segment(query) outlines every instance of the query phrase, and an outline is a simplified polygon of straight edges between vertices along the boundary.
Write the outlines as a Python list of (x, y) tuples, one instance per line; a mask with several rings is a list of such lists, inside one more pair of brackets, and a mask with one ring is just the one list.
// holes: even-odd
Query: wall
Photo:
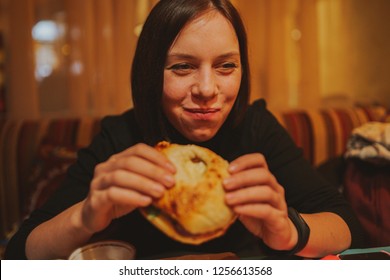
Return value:
[(350, 33), (350, 41), (348, 47), (350, 56), (349, 67), (349, 82), (347, 90), (355, 93), (356, 101), (367, 102), (375, 101), (385, 103), (390, 109), (390, 27), (390, 18), (389, 14), (390, 8), (390, 1), (386, 0), (364, 1), (366, 0), (349, 0), (350, 9), (348, 10), (350, 14), (347, 22)]
[(373, 103), (378, 102), (390, 107), (390, 58), (390, 18), (388, 14), (390, 7), (390, 0), (375, 0), (371, 1), (359, 0), (320, 0), (318, 6), (320, 31), (321, 69), (321, 92), (322, 98), (326, 104), (341, 106), (352, 102), (365, 103)]

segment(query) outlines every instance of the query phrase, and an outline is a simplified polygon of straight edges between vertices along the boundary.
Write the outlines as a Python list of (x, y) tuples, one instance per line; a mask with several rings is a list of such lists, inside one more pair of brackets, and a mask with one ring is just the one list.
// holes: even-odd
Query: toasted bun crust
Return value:
[(194, 145), (185, 145), (171, 144), (165, 141), (157, 144), (156, 149), (163, 153), (176, 167), (177, 171), (175, 175), (176, 185), (165, 192), (164, 196), (158, 200), (154, 201), (153, 206), (141, 209), (141, 213), (153, 224), (167, 235), (176, 240), (184, 243), (195, 244), (199, 244), (224, 234), (226, 230), (234, 221), (236, 216), (231, 209), (225, 204), (224, 197), (225, 193), (222, 184), (222, 180), (230, 175), (227, 170), (229, 163), (213, 152), (208, 149)]

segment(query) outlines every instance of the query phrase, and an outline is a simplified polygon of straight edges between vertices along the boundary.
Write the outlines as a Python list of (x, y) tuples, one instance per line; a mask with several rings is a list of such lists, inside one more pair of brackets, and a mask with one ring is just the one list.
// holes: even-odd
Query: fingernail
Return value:
[(174, 176), (168, 175), (164, 175), (163, 179), (166, 185), (171, 186), (175, 183), (175, 181), (173, 177)]
[(228, 168), (228, 171), (232, 173), (234, 173), (237, 169), (237, 165), (233, 164), (230, 164)]
[(223, 185), (225, 186), (228, 186), (232, 181), (230, 177), (227, 178), (226, 177), (223, 181)]
[(141, 204), (144, 206), (146, 206), (152, 202), (152, 199), (150, 197), (146, 196), (141, 196), (140, 199)]
[(225, 195), (226, 201), (227, 203), (231, 202), (231, 201), (233, 198), (233, 194), (229, 193)]
[(168, 162), (167, 162), (165, 166), (166, 166), (167, 169), (174, 173), (176, 172), (176, 168), (172, 163)]
[(153, 192), (158, 195), (161, 196), (163, 193), (165, 188), (163, 186), (159, 185), (153, 185)]

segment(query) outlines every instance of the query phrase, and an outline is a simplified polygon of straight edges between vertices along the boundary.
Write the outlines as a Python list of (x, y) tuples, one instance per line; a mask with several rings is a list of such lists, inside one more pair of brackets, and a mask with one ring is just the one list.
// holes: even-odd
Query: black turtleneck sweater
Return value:
[[(352, 235), (352, 248), (361, 246), (363, 239), (359, 225), (350, 207), (336, 189), (323, 179), (317, 173), (303, 157), (300, 149), (296, 147), (293, 141), (285, 130), (267, 109), (264, 100), (259, 100), (249, 107), (241, 124), (234, 129), (223, 127), (211, 141), (196, 144), (210, 149), (217, 153), (230, 162), (239, 156), (250, 153), (261, 153), (265, 156), (270, 170), (285, 189), (286, 203), (303, 213), (333, 212), (341, 216), (349, 225)], [(53, 217), (86, 197), (95, 167), (98, 163), (106, 161), (111, 155), (118, 153), (142, 141), (142, 136), (133, 109), (121, 115), (107, 117), (102, 120), (101, 131), (87, 148), (81, 149), (78, 154), (77, 162), (69, 168), (67, 176), (61, 187), (55, 194), (42, 208), (35, 211), (21, 226), (19, 230), (10, 241), (7, 247), (5, 257), (9, 259), (25, 259), (25, 245), (27, 237), (34, 228), (43, 222)], [(198, 246), (179, 243), (166, 236), (152, 225), (136, 210), (124, 217), (114, 220), (110, 226), (102, 232), (95, 235), (91, 240), (112, 239), (122, 240), (135, 245), (137, 252), (137, 258), (143, 259), (165, 257), (183, 254), (233, 252), (242, 257), (249, 257), (262, 254), (261, 247), (261, 241), (256, 238), (238, 221), (231, 226), (224, 236), (215, 239)], [(171, 143), (185, 144), (191, 143), (171, 127), (169, 134)]]

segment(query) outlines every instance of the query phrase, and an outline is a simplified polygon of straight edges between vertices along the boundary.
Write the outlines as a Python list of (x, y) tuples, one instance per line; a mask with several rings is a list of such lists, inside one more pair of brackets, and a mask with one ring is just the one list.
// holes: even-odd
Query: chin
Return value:
[(211, 139), (216, 135), (217, 131), (213, 132), (194, 132), (186, 134), (185, 137), (190, 140), (196, 142), (205, 142)]

